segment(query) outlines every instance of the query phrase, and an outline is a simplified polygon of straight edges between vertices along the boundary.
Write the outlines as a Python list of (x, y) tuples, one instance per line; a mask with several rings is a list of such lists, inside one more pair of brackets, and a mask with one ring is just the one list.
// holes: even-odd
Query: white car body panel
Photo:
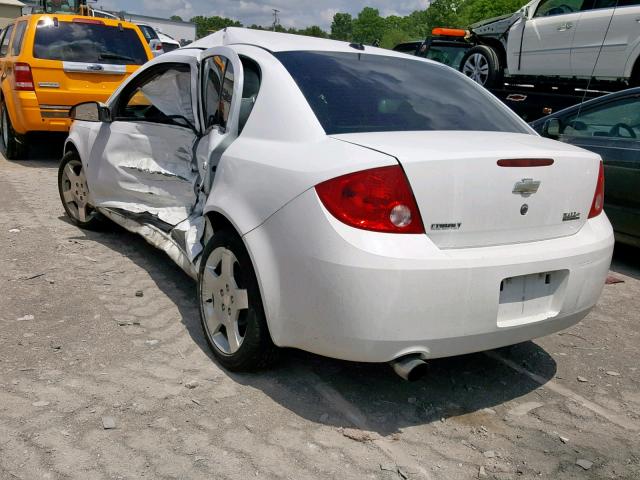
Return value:
[[(460, 248), (508, 244), (555, 238), (575, 234), (583, 227), (590, 209), (601, 159), (597, 154), (587, 154), (532, 135), (496, 132), (389, 132), (335, 135), (335, 137), (382, 152), (393, 153), (402, 165), (411, 184), (430, 239), (440, 248)], [(524, 169), (498, 167), (497, 160), (514, 158), (547, 158), (555, 160), (553, 167)], [(540, 191), (529, 197), (513, 194), (515, 183), (528, 177), (541, 182)], [(579, 220), (563, 221), (563, 213), (576, 212), (580, 214)], [(437, 230), (442, 223), (459, 225), (455, 230)], [(528, 205), (528, 213), (524, 216), (519, 212), (523, 204)], [(567, 189), (567, 179), (571, 181), (572, 187)], [(446, 198), (454, 198), (454, 201), (442, 202)]]
[[(590, 221), (575, 235), (546, 241), (480, 248), (441, 250), (425, 235), (398, 235), (368, 232), (351, 228), (336, 220), (324, 209), (314, 190), (309, 190), (271, 217), (264, 225), (245, 236), (245, 242), (251, 253), (260, 281), (270, 332), (276, 345), (298, 348), (322, 355), (355, 361), (384, 362), (415, 352), (429, 359), (484, 350), (521, 342), (567, 328), (581, 320), (597, 302), (607, 276), (612, 254), (613, 231), (604, 213)], [(500, 284), (504, 279), (515, 276), (568, 270), (568, 283), (556, 292), (555, 302), (549, 309), (538, 309), (502, 327), (498, 319)]]
[(629, 79), (640, 55), (640, 30), (638, 20), (640, 16), (640, 5), (594, 9), (546, 17), (533, 17), (541, 1), (533, 1), (524, 8), (529, 15), (516, 21), (509, 30), (506, 43), (508, 75), (551, 76), (587, 78), (592, 77), (605, 80)]
[[(65, 149), (77, 148), (88, 179), (90, 203), (105, 215), (164, 251), (190, 275), (196, 277), (203, 242), (216, 232), (205, 232), (204, 218), (209, 212), (224, 216), (242, 237), (255, 267), (271, 337), (277, 345), (294, 347), (337, 358), (375, 362), (388, 361), (413, 352), (428, 357), (449, 356), (516, 343), (557, 331), (581, 320), (596, 303), (607, 275), (613, 247), (613, 232), (605, 215), (559, 227), (557, 236), (543, 230), (535, 216), (522, 220), (543, 231), (543, 236), (510, 233), (511, 210), (523, 202), (510, 191), (512, 183), (526, 177), (537, 177), (558, 192), (561, 180), (574, 199), (557, 192), (562, 207), (587, 211), (594, 193), (599, 157), (579, 149), (526, 134), (461, 132), (421, 132), (327, 135), (288, 70), (269, 52), (288, 49), (355, 52), (347, 43), (229, 28), (195, 43), (192, 47), (158, 57), (130, 77), (107, 102), (111, 108), (125, 87), (153, 66), (166, 62), (181, 62), (194, 66), (209, 55), (226, 53), (234, 64), (235, 92), (242, 88), (243, 73), (237, 62), (238, 54), (251, 58), (261, 69), (261, 85), (250, 116), (238, 138), (239, 101), (233, 100), (227, 128), (202, 131), (202, 110), (196, 94), (192, 102), (202, 139), (183, 127), (159, 124), (147, 131), (145, 122), (73, 123)], [(352, 228), (334, 218), (324, 207), (314, 188), (318, 183), (344, 174), (399, 163), (404, 168), (427, 227), (437, 215), (466, 216), (460, 232), (415, 234), (384, 234)], [(517, 168), (489, 176), (486, 162), (514, 158), (554, 158), (557, 169)], [(500, 299), (502, 281), (527, 274), (524, 300)], [(143, 212), (176, 226), (169, 233), (136, 214)], [(146, 194), (158, 177), (167, 182), (149, 201)], [(367, 48), (366, 52), (425, 62), (390, 51)], [(550, 199), (539, 196), (528, 201), (548, 207)], [(548, 274), (552, 279), (545, 287), (534, 279)], [(201, 92), (197, 76), (193, 74), (192, 91)], [(210, 187), (205, 182), (210, 168), (216, 167)], [(194, 140), (192, 157), (186, 158), (192, 135)], [(505, 201), (504, 207), (491, 211), (490, 206)], [(480, 199), (478, 208), (472, 205), (474, 196)], [(153, 203), (164, 199), (164, 209)], [(483, 221), (491, 231), (482, 231)], [(170, 153), (181, 151), (180, 159)]]
[[(523, 75), (554, 75), (571, 76), (571, 48), (576, 27), (563, 27), (568, 24), (575, 25), (580, 17), (580, 12), (571, 14), (534, 18), (527, 21), (522, 40), (522, 48), (520, 70), (508, 71)], [(509, 35), (509, 50), (520, 52), (521, 31), (513, 30)]]
[(613, 9), (601, 9), (585, 11), (580, 14), (572, 47), (571, 62), (573, 74), (582, 77), (588, 77), (592, 75), (599, 78), (607, 78), (614, 79), (624, 77), (627, 64), (633, 58), (631, 54), (636, 46), (640, 43), (640, 6), (617, 7), (614, 14)]

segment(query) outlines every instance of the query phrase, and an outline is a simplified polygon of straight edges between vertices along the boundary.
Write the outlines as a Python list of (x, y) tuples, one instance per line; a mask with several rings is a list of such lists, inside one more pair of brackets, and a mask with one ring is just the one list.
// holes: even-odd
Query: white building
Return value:
[(196, 37), (196, 26), (194, 23), (179, 21), (175, 21), (167, 19), (135, 14), (124, 13), (124, 19), (136, 24), (141, 23), (149, 25), (158, 31), (168, 35), (183, 44), (195, 41)]
[(3, 28), (9, 24), (13, 20), (18, 17), (22, 15), (22, 7), (25, 5), (21, 2), (16, 0), (0, 0), (0, 28)]

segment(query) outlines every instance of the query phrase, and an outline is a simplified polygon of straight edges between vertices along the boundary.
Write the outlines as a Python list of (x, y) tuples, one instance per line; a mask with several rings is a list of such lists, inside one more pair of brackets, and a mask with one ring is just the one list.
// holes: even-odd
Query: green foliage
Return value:
[(170, 17), (170, 20), (174, 21), (178, 21), (182, 22), (183, 21), (182, 17), (181, 17), (177, 15), (174, 15)]
[(327, 38), (328, 34), (318, 26), (314, 25), (315, 26), (308, 27), (304, 29), (298, 30), (296, 32), (292, 32), (292, 33), (296, 33), (302, 35), (323, 38)]
[(196, 34), (197, 38), (201, 38), (224, 28), (232, 26), (241, 27), (241, 23), (235, 20), (229, 18), (217, 16), (209, 17), (198, 16), (191, 18), (191, 22), (196, 24)]
[(526, 4), (528, 0), (471, 0), (466, 2), (461, 13), (461, 19), (465, 22), (465, 26), (470, 25), (479, 21), (511, 13), (516, 11)]
[(331, 38), (337, 40), (351, 41), (353, 33), (353, 19), (351, 15), (347, 13), (336, 13), (333, 18), (333, 21), (331, 25)]
[[(378, 9), (366, 7), (354, 18), (349, 13), (335, 13), (329, 34), (316, 24), (302, 29), (285, 28), (278, 24), (275, 31), (331, 39), (360, 42), (370, 45), (377, 41), (385, 48), (392, 48), (399, 43), (407, 41), (424, 39), (436, 27), (449, 27), (466, 28), (471, 24), (481, 20), (514, 12), (524, 5), (528, 0), (433, 0), (426, 10), (418, 10), (404, 17), (398, 16), (382, 17)], [(190, 20), (196, 24), (198, 39), (229, 26), (243, 26), (239, 21), (218, 16), (212, 17), (197, 16)], [(254, 24), (248, 28), (263, 30), (273, 30), (271, 25), (262, 26)], [(175, 16), (171, 18), (180, 21), (180, 17)]]
[(379, 15), (379, 10), (369, 7), (365, 7), (359, 14), (357, 18), (353, 22), (353, 41), (371, 45), (377, 40), (380, 40), (385, 30), (385, 19)]

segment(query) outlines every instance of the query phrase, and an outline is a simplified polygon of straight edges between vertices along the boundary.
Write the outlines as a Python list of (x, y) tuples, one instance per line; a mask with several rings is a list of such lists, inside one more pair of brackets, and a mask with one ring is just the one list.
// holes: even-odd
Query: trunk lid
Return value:
[[(439, 248), (465, 248), (529, 242), (567, 236), (577, 233), (586, 222), (595, 192), (599, 168), (600, 156), (572, 146), (533, 135), (496, 132), (430, 131), (426, 132), (398, 132), (339, 134), (335, 138), (388, 154), (396, 158), (405, 170), (418, 204), (427, 235)], [(534, 167), (499, 166), (497, 161), (505, 159), (553, 159), (553, 165)]]

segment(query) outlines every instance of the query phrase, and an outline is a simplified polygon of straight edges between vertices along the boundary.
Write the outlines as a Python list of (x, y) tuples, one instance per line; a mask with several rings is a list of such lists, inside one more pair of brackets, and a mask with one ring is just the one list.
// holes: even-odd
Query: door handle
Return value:
[(573, 25), (571, 22), (567, 22), (565, 23), (560, 25), (557, 29), (559, 31), (566, 31), (571, 29), (572, 27), (573, 29)]

